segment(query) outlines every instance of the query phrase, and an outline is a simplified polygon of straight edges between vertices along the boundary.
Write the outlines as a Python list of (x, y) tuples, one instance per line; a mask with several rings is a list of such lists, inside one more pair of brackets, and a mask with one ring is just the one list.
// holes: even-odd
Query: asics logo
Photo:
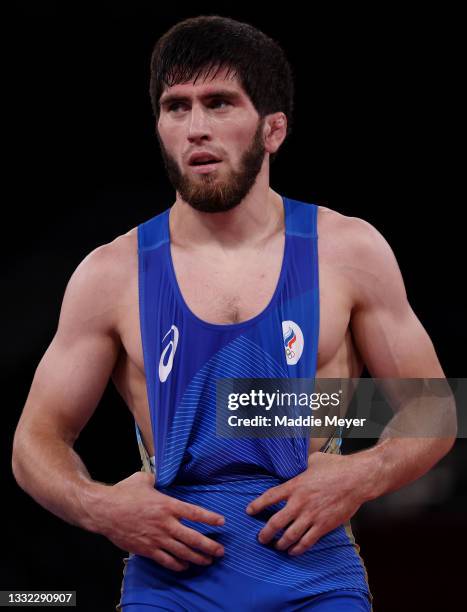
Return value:
[[(159, 367), (159, 378), (162, 383), (166, 381), (172, 369), (174, 356), (177, 348), (179, 336), (179, 332), (178, 328), (174, 325), (172, 325), (169, 331), (165, 335), (162, 342), (173, 332), (173, 337), (163, 351), (160, 358)], [(167, 363), (165, 363), (167, 353), (169, 353), (167, 359)]]

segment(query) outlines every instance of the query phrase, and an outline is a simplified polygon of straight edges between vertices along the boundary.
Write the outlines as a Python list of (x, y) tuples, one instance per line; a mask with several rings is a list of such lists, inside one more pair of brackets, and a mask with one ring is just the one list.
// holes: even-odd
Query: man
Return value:
[[(37, 369), (14, 439), (13, 470), (18, 483), (39, 503), (68, 522), (103, 535), (130, 554), (126, 564), (120, 607), (127, 612), (142, 610), (367, 610), (371, 607), (366, 575), (348, 523), (361, 504), (409, 483), (430, 469), (451, 447), (453, 438), (385, 439), (369, 450), (341, 457), (337, 440), (292, 438), (227, 440), (215, 434), (215, 383), (218, 378), (318, 377), (356, 378), (364, 366), (377, 378), (427, 378), (444, 376), (431, 341), (411, 309), (394, 255), (383, 237), (367, 222), (281, 196), (269, 187), (269, 166), (291, 129), (293, 86), (290, 68), (279, 46), (253, 27), (225, 18), (204, 16), (179, 23), (160, 39), (152, 55), (151, 94), (160, 146), (177, 199), (168, 210), (89, 254), (75, 271), (65, 293), (57, 333)], [(72, 446), (99, 403), (110, 376), (134, 415), (144, 469), (111, 486), (93, 481)]]

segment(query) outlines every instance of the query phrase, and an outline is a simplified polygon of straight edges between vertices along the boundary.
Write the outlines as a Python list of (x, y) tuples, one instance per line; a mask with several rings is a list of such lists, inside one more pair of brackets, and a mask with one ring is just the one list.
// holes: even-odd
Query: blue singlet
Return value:
[[(191, 565), (186, 571), (176, 572), (167, 569), (148, 558), (133, 554), (126, 559), (120, 604), (126, 612), (151, 609), (229, 612), (323, 610), (332, 593), (343, 601), (347, 593), (355, 606), (339, 608), (336, 598), (332, 610), (370, 610), (371, 604), (365, 569), (349, 525), (343, 525), (326, 534), (304, 554), (294, 557), (258, 542), (257, 535), (273, 512), (283, 507), (285, 502), (272, 506), (267, 513), (249, 517), (245, 511), (247, 504), (268, 489), (296, 476), (307, 468), (309, 438), (298, 437), (267, 439), (228, 439), (216, 435), (216, 379), (221, 378), (314, 378), (316, 372), (319, 326), (319, 300), (317, 214), (318, 206), (284, 198), (285, 246), (279, 281), (269, 305), (254, 318), (237, 324), (212, 324), (199, 319), (186, 305), (177, 283), (170, 251), (169, 209), (138, 226), (139, 288), (140, 318), (148, 396), (156, 456), (151, 458), (156, 474), (156, 488), (163, 493), (225, 515), (225, 525), (219, 527), (183, 520), (184, 524), (220, 542), (225, 547), (225, 555), (208, 566)], [(340, 441), (334, 439), (324, 448), (328, 452), (339, 452)], [(139, 447), (144, 448), (137, 428)]]

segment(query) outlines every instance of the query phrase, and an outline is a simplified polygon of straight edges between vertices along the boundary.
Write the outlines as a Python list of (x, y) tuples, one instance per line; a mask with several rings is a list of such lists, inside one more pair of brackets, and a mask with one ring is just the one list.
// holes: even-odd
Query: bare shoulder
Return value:
[(357, 303), (364, 297), (377, 293), (389, 299), (390, 294), (401, 296), (404, 292), (402, 276), (394, 253), (390, 245), (380, 231), (367, 221), (357, 217), (347, 216), (328, 208), (319, 206), (318, 219), (319, 255), (323, 260), (323, 265), (329, 265), (341, 275), (342, 279), (346, 280), (354, 295), (354, 299)]
[(64, 324), (68, 321), (75, 323), (85, 323), (91, 327), (95, 325), (100, 327), (117, 328), (121, 312), (128, 300), (128, 293), (134, 285), (137, 269), (137, 228), (133, 228), (128, 232), (115, 238), (110, 242), (99, 246), (92, 251), (82, 260), (73, 273), (67, 285), (63, 301), (60, 322)]
[(381, 257), (386, 257), (392, 254), (392, 250), (383, 235), (369, 222), (359, 217), (347, 216), (339, 212), (323, 206), (319, 206), (318, 215), (318, 232), (320, 243), (324, 248), (324, 254), (330, 256), (334, 254), (336, 261), (361, 265), (365, 263), (370, 266)]
[(368, 237), (379, 233), (374, 226), (365, 220), (358, 217), (348, 216), (330, 208), (319, 205), (318, 210), (318, 228), (324, 230), (324, 237), (334, 236), (338, 234), (339, 241), (345, 240), (346, 244), (351, 244), (366, 236)]
[(132, 272), (137, 262), (137, 232), (135, 227), (128, 232), (115, 238), (115, 239), (96, 248), (85, 257), (76, 269), (74, 275), (82, 276), (91, 282), (103, 282), (107, 290), (116, 289), (117, 291), (122, 281)]

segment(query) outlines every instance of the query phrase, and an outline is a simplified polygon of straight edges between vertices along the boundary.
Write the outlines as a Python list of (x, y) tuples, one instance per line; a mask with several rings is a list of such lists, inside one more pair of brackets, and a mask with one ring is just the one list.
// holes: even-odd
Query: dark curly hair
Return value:
[[(201, 74), (212, 75), (212, 79), (224, 67), (235, 73), (241, 84), (261, 118), (268, 114), (282, 111), (287, 117), (287, 136), (291, 133), (292, 125), (294, 87), (292, 70), (283, 50), (275, 41), (253, 26), (225, 17), (213, 15), (190, 18), (176, 24), (157, 41), (151, 59), (150, 95), (153, 112), (157, 122), (160, 112), (159, 101), (165, 87), (198, 79)], [(269, 158), (274, 159), (275, 153)]]

